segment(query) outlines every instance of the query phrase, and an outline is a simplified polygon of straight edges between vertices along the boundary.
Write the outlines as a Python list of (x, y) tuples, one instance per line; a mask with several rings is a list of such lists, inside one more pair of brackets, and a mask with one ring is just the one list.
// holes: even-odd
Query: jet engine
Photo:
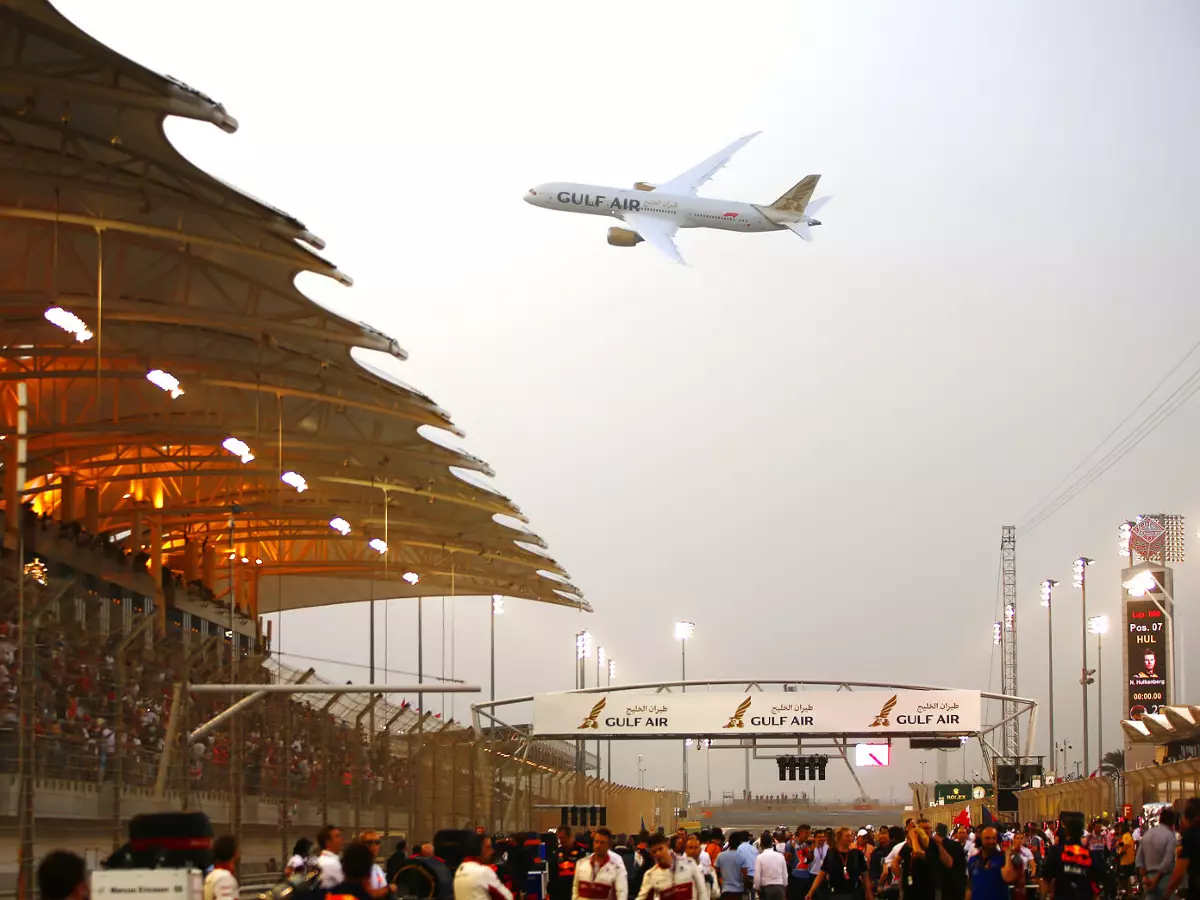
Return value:
[(608, 228), (607, 241), (609, 245), (623, 247), (632, 247), (644, 240), (641, 236), (634, 231), (628, 229), (617, 227)]
[(634, 189), (641, 191), (653, 191), (656, 187), (656, 185), (639, 181), (634, 184)]

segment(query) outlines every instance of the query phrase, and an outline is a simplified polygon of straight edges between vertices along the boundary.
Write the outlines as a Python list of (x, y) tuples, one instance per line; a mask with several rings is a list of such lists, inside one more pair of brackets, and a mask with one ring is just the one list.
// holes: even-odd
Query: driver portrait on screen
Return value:
[(1162, 677), (1156, 671), (1157, 660), (1156, 654), (1152, 652), (1144, 653), (1144, 670), (1137, 675), (1138, 678), (1145, 679), (1158, 679)]

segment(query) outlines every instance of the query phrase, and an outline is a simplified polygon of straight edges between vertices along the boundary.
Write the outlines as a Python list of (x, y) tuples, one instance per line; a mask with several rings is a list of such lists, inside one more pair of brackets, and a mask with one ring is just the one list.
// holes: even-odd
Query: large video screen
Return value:
[(1159, 713), (1169, 696), (1169, 647), (1170, 622), (1153, 598), (1129, 598), (1126, 602), (1126, 654), (1128, 677), (1126, 708), (1130, 719), (1139, 719), (1142, 715)]

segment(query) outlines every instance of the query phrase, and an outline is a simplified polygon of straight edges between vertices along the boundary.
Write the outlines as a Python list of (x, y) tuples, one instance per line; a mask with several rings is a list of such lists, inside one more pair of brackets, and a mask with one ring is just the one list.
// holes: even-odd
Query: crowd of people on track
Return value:
[[(1081, 814), (1064, 813), (1059, 822), (1013, 827), (993, 822), (980, 827), (932, 825), (926, 818), (909, 819), (903, 827), (814, 829), (806, 825), (760, 832), (712, 830), (617, 834), (602, 826), (576, 835), (565, 825), (550, 835), (486, 836), (482, 829), (461, 833), (453, 855), (428, 840), (417, 844), (411, 858), (404, 839), (385, 858), (380, 833), (368, 830), (349, 840), (331, 824), (318, 833), (316, 843), (301, 839), (281, 875), (295, 895), (318, 900), (391, 900), (412, 895), (438, 900), (509, 900), (538, 897), (529, 875), (539, 881), (542, 853), (549, 900), (1024, 900), (1039, 891), (1048, 900), (1200, 900), (1200, 798), (1192, 798), (1178, 809), (1163, 808), (1151, 822), (1086, 822)], [(240, 892), (235, 875), (240, 853), (235, 837), (221, 837), (213, 843), (213, 867), (206, 877), (204, 900), (236, 900)], [(49, 855), (38, 872), (44, 900), (87, 900), (77, 891), (83, 860), (61, 852)], [(419, 890), (413, 888), (412, 874), (424, 879)]]
[[(1082, 816), (1065, 816), (1061, 822), (1017, 826), (995, 823), (976, 828), (935, 826), (925, 819), (910, 819), (904, 827), (814, 829), (806, 825), (763, 832), (708, 830), (690, 834), (681, 829), (674, 835), (612, 836), (603, 829), (572, 841), (569, 828), (559, 829), (550, 867), (550, 900), (652, 900), (660, 894), (706, 900), (967, 900), (1023, 900), (1034, 892), (1064, 900), (1091, 900), (1095, 898), (1167, 900), (1176, 896), (1200, 900), (1200, 797), (1185, 803), (1180, 814), (1167, 807), (1144, 833), (1138, 823), (1098, 820), (1086, 825)], [(614, 888), (596, 890), (596, 881)]]

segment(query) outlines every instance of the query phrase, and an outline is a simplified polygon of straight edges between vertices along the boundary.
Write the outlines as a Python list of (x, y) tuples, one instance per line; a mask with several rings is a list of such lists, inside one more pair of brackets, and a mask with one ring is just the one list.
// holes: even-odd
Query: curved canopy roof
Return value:
[(1143, 715), (1140, 719), (1122, 720), (1121, 725), (1124, 732), (1133, 742), (1151, 742), (1162, 744), (1178, 741), (1192, 741), (1200, 739), (1200, 706), (1163, 706), (1159, 713)]
[[(166, 139), (162, 125), (168, 115), (204, 121), (232, 133), (238, 124), (218, 102), (131, 62), (77, 29), (45, 0), (8, 0), (0, 5), (0, 218), (0, 389), (5, 437), (15, 433), (15, 383), (26, 380), (30, 393), (28, 488), (42, 511), (58, 508), (64, 474), (99, 493), (100, 531), (119, 535), (142, 507), (163, 522), (169, 564), (181, 569), (184, 540), (207, 542), (262, 560), (257, 578), (286, 578), (286, 590), (262, 590), (259, 612), (384, 596), (497, 594), (589, 608), (557, 563), (540, 552), (541, 539), (504, 521), (526, 521), (516, 504), (479, 480), (492, 474), (485, 462), (422, 436), (423, 426), (461, 434), (433, 400), (352, 356), (355, 347), (405, 359), (394, 338), (323, 308), (296, 289), (296, 276), (311, 271), (350, 285), (351, 280), (319, 254), (325, 244), (296, 219), (219, 181), (188, 162)], [(246, 443), (254, 458), (246, 461), (223, 445), (230, 437)], [(62, 328), (72, 315), (91, 333), (83, 341)], [(308, 486), (302, 493), (280, 479), (287, 472), (299, 473)], [(367, 547), (372, 537), (387, 541), (385, 554)], [(338, 517), (352, 528), (345, 536), (329, 524)], [(415, 586), (401, 577), (408, 571), (420, 575)]]

